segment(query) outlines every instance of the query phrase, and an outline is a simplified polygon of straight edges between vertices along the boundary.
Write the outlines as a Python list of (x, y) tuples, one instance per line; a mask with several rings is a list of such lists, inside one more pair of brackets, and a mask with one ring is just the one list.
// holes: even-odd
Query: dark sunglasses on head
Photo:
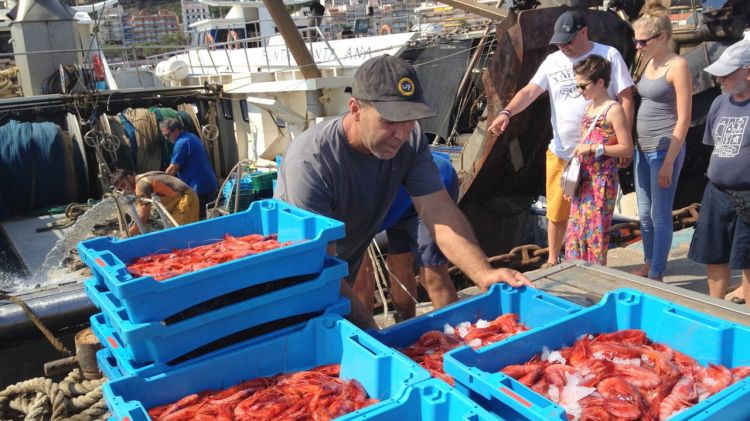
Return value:
[(575, 85), (576, 89), (580, 90), (584, 90), (587, 86), (593, 83), (593, 81), (588, 81), (590, 82), (582, 83), (576, 83)]
[(633, 39), (634, 44), (638, 46), (646, 46), (648, 43), (650, 41), (661, 35), (661, 32), (658, 33), (646, 39)]

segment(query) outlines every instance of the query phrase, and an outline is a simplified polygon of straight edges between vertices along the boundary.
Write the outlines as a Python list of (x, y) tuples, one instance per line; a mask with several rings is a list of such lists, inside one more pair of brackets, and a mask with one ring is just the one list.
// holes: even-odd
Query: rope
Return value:
[(386, 317), (388, 312), (388, 307), (384, 292), (383, 284), (387, 289), (387, 284), (379, 261), (375, 255), (372, 243), (367, 250), (369, 256), (372, 262), (374, 277), (383, 306), (383, 316)]
[(34, 324), (57, 351), (70, 356), (74, 355), (71, 351), (67, 349), (61, 341), (57, 339), (54, 335), (35, 314), (31, 308), (20, 298), (4, 293), (0, 292), (0, 300), (4, 299), (12, 302), (20, 307), (24, 313)]
[(0, 392), (0, 419), (18, 419), (22, 416), (24, 420), (33, 421), (93, 421), (107, 418), (107, 407), (102, 394), (102, 386), (107, 379), (103, 378), (95, 380), (83, 380), (78, 369), (72, 371), (59, 384), (45, 378), (37, 378), (17, 383)]

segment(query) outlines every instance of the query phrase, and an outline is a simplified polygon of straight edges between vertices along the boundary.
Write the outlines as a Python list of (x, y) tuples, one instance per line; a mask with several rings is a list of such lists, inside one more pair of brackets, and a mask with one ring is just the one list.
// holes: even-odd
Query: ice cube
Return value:
[(470, 346), (474, 348), (478, 348), (481, 347), (482, 343), (482, 341), (478, 338), (473, 338), (469, 343)]
[(478, 328), (482, 329), (486, 328), (490, 326), (490, 323), (485, 320), (481, 319), (480, 319), (475, 323), (475, 327)]
[(447, 335), (455, 335), (455, 330), (450, 324), (446, 323), (444, 325), (444, 333)]

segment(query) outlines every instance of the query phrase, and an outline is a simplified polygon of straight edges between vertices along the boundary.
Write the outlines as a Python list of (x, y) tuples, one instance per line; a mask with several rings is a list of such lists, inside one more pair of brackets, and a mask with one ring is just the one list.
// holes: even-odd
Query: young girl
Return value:
[(670, 45), (672, 25), (667, 11), (662, 5), (646, 5), (641, 16), (634, 24), (636, 48), (647, 62), (637, 87), (642, 100), (637, 116), (637, 150), (634, 164), (635, 182), (644, 253), (644, 264), (633, 273), (657, 280), (662, 280), (671, 244), (673, 231), (672, 212), (677, 183), (685, 154), (684, 142), (691, 120), (691, 76), (687, 61), (672, 51)]
[(590, 55), (574, 66), (576, 87), (583, 97), (591, 102), (587, 107), (581, 123), (582, 139), (576, 149), (576, 154), (581, 161), (581, 171), (577, 194), (571, 198), (571, 209), (565, 244), (565, 253), (568, 260), (577, 259), (605, 265), (612, 219), (618, 187), (617, 158), (631, 158), (633, 153), (633, 146), (623, 107), (608, 96), (607, 90), (610, 80), (610, 63), (599, 55)]

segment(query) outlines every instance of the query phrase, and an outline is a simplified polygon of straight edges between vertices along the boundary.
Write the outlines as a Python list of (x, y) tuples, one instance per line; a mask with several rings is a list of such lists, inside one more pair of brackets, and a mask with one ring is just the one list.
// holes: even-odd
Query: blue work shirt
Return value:
[(200, 139), (194, 134), (183, 130), (175, 142), (171, 162), (180, 166), (177, 174), (180, 179), (190, 186), (193, 191), (197, 194), (215, 193), (217, 186), (217, 181), (209, 160), (206, 150)]
[[(385, 230), (391, 227), (400, 221), (405, 216), (414, 214), (416, 211), (413, 206), (411, 198), (402, 185), (397, 193), (381, 225), (381, 230)], [(432, 151), (433, 161), (437, 168), (446, 190), (453, 196), (457, 194), (457, 176), (450, 160), (450, 155), (440, 152)], [(457, 197), (453, 197), (454, 201)]]

